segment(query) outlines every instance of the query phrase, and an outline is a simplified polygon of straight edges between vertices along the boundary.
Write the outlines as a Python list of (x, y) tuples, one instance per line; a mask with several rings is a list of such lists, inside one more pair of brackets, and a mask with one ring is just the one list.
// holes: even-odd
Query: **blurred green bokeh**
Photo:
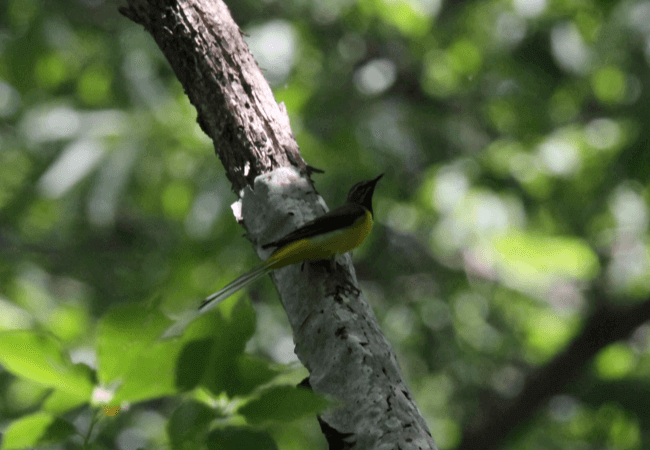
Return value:
[[(606, 291), (608, 303), (622, 308), (646, 301), (650, 292), (650, 258), (648, 228), (650, 189), (650, 5), (647, 1), (549, 0), (360, 0), (356, 2), (227, 2), (278, 101), (285, 102), (304, 159), (326, 173), (315, 177), (317, 187), (330, 206), (342, 203), (352, 183), (386, 171), (375, 197), (376, 229), (354, 258), (364, 290), (395, 350), (414, 396), (441, 450), (459, 447), (464, 431), (489, 420), (489, 405), (516, 400), (529, 373), (552, 360), (576, 337), (596, 304), (588, 293), (594, 285)], [(295, 361), (291, 331), (269, 279), (260, 282), (193, 328), (194, 346), (153, 343), (153, 338), (175, 313), (179, 314), (259, 261), (229, 209), (235, 198), (211, 143), (196, 124), (196, 112), (149, 34), (116, 12), (121, 3), (110, 0), (10, 0), (0, 4), (0, 426), (5, 446), (63, 442), (79, 448), (92, 417), (109, 395), (133, 401), (116, 416), (100, 420), (90, 440), (100, 448), (200, 448), (209, 435), (240, 446), (260, 441), (282, 449), (327, 448), (314, 416), (320, 399), (309, 399), (303, 411), (273, 411), (267, 400), (287, 390), (287, 398), (304, 398), (293, 386), (307, 374)], [(626, 340), (605, 346), (574, 382), (545, 399), (535, 419), (503, 448), (647, 448), (650, 441), (650, 329), (646, 324)], [(214, 417), (223, 418), (216, 431), (208, 427)], [(246, 421), (264, 426), (253, 432)]]

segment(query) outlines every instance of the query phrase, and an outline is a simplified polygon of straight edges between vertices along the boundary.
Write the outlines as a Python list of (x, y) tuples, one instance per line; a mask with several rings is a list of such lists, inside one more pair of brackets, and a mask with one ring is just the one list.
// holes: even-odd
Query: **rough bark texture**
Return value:
[(197, 120), (202, 129), (213, 141), (216, 153), (223, 163), (235, 192), (252, 183), (255, 177), (275, 167), (293, 165), (304, 171), (306, 166), (290, 128), (288, 116), (284, 107), (277, 104), (270, 88), (242, 38), (242, 32), (233, 20), (227, 7), (222, 1), (128, 0), (128, 6), (119, 11), (135, 22), (141, 24), (152, 36), (166, 57), (198, 114)]
[[(226, 6), (219, 0), (195, 0), (178, 2), (171, 0), (128, 0), (129, 6), (120, 10), (129, 18), (145, 27), (152, 35), (167, 58), (198, 112), (198, 121), (204, 131), (213, 139), (216, 151), (226, 169), (234, 189), (241, 195), (241, 222), (261, 256), (268, 256), (268, 251), (261, 250), (260, 244), (274, 240), (325, 211), (326, 207), (308, 179), (308, 167), (301, 157), (290, 129), (286, 111), (275, 103), (271, 90), (261, 74)], [(345, 269), (331, 274), (317, 264), (295, 265), (277, 271), (273, 277), (293, 329), (297, 355), (310, 373), (309, 384), (316, 391), (332, 395), (341, 401), (341, 406), (325, 413), (319, 420), (331, 448), (378, 449), (436, 449), (435, 444), (402, 376), (394, 352), (380, 330), (372, 310), (363, 297), (343, 290), (337, 276), (346, 275), (357, 283), (349, 254), (338, 260)]]

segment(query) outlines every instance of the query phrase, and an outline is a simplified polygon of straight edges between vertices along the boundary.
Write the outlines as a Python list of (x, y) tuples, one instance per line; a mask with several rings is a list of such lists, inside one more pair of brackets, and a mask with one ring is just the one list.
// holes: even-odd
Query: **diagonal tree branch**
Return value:
[(625, 308), (611, 306), (600, 291), (594, 292), (595, 303), (601, 305), (588, 319), (581, 333), (559, 354), (551, 361), (531, 374), (517, 398), (499, 410), (485, 415), (488, 419), (475, 428), (466, 430), (458, 450), (492, 449), (497, 448), (536, 413), (545, 400), (564, 391), (568, 383), (578, 376), (588, 362), (604, 347), (616, 341), (626, 338), (638, 327), (650, 319), (650, 300)]
[(128, 0), (128, 7), (119, 8), (122, 14), (145, 27), (163, 52), (198, 113), (197, 120), (202, 129), (213, 141), (216, 153), (223, 163), (235, 192), (252, 183), (255, 177), (274, 167), (294, 165), (303, 171), (307, 168), (290, 128), (287, 111), (276, 103), (272, 92), (242, 37), (242, 32), (233, 20), (227, 7), (222, 1), (166, 1)]
[[(264, 255), (259, 244), (279, 237), (280, 228), (287, 232), (324, 211), (308, 177), (309, 168), (300, 156), (285, 110), (276, 104), (271, 91), (242, 38), (242, 34), (222, 0), (127, 0), (128, 6), (120, 11), (132, 20), (143, 25), (159, 45), (198, 112), (198, 123), (213, 140), (216, 152), (226, 169), (234, 189), (241, 197), (241, 215), (238, 219), (246, 229), (248, 237), (255, 243), (259, 254)], [(273, 276), (294, 333), (297, 356), (310, 372), (309, 383), (314, 390), (340, 399), (341, 406), (325, 413), (320, 419), (331, 448), (370, 448), (435, 449), (435, 444), (402, 376), (394, 352), (380, 330), (371, 308), (362, 296), (344, 297), (337, 289), (332, 292), (332, 276), (316, 266), (301, 273), (300, 267), (291, 266), (275, 272)], [(355, 283), (356, 279), (349, 255), (345, 255), (345, 265)]]

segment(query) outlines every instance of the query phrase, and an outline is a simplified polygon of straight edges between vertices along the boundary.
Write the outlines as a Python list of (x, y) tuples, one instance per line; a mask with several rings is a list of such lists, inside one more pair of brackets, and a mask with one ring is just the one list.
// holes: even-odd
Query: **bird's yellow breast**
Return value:
[(274, 252), (267, 261), (272, 269), (275, 269), (306, 260), (310, 260), (327, 259), (336, 254), (342, 254), (351, 250), (359, 246), (366, 238), (372, 229), (373, 225), (373, 218), (371, 212), (366, 210), (364, 215), (355, 221), (352, 226), (327, 232), (320, 235), (309, 238), (299, 240), (288, 244)]

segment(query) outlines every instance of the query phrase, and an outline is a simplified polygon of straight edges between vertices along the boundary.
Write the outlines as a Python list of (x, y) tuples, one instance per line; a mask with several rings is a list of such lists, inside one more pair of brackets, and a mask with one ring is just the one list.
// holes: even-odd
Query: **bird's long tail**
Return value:
[(181, 335), (187, 326), (198, 317), (210, 309), (216, 306), (236, 292), (241, 289), (252, 283), (274, 269), (268, 261), (249, 272), (241, 276), (205, 299), (201, 304), (199, 308), (188, 311), (163, 333), (160, 339), (165, 339)]
[(272, 270), (270, 264), (266, 263), (259, 266), (247, 273), (234, 280), (223, 288), (206, 298), (201, 304), (199, 308), (199, 313), (203, 313), (214, 307), (241, 289), (247, 286), (268, 273)]

